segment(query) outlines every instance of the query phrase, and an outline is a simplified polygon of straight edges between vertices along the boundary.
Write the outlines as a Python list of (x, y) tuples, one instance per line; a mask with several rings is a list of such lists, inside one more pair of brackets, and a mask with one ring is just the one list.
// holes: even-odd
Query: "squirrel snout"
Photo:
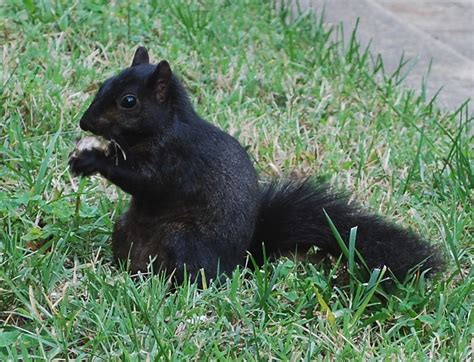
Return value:
[(86, 117), (82, 117), (79, 123), (81, 129), (85, 131), (91, 131), (91, 128), (89, 124), (85, 118)]

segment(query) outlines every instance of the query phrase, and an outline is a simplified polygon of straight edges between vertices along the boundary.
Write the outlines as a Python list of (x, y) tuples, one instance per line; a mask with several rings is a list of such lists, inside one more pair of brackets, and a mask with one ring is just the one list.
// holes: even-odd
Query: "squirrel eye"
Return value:
[(131, 95), (127, 95), (123, 97), (121, 101), (120, 106), (125, 109), (131, 109), (135, 107), (137, 103), (137, 100), (135, 96)]

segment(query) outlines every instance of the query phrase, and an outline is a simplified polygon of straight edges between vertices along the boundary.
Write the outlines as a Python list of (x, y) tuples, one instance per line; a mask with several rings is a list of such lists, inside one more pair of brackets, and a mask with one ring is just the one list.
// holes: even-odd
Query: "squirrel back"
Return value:
[(410, 269), (417, 267), (430, 272), (438, 271), (443, 263), (438, 251), (414, 233), (348, 204), (345, 198), (307, 180), (274, 182), (260, 187), (254, 167), (244, 148), (232, 137), (199, 117), (192, 107), (186, 92), (166, 61), (162, 61), (157, 65), (150, 64), (147, 50), (141, 46), (136, 52), (131, 66), (116, 76), (106, 80), (80, 122), (81, 128), (111, 141), (107, 151), (96, 148), (82, 151), (70, 158), (69, 163), (73, 174), (85, 176), (98, 173), (132, 196), (130, 207), (116, 223), (112, 237), (112, 248), (117, 261), (127, 263), (131, 272), (147, 271), (151, 264), (153, 271), (165, 271), (181, 282), (187, 273), (194, 279), (203, 268), (207, 279), (214, 279), (222, 273), (227, 274), (244, 262), (247, 252), (251, 252), (257, 262), (262, 262), (264, 250), (269, 257), (285, 251), (306, 250), (315, 246), (334, 255), (340, 254), (341, 250), (332, 232), (326, 217), (327, 212), (346, 243), (351, 227), (358, 226), (356, 247), (369, 268), (385, 265), (390, 268), (397, 278), (403, 279)]

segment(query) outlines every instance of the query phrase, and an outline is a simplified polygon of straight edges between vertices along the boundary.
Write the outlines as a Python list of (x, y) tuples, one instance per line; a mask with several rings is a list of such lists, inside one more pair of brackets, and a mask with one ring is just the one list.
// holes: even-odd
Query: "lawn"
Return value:
[[(449, 113), (438, 108), (435, 100), (425, 99), (422, 90), (405, 90), (399, 87), (405, 71), (402, 66), (395, 74), (384, 74), (383, 62), (353, 41), (338, 42), (320, 17), (294, 16), (268, 1), (247, 0), (197, 2), (157, 1), (142, 2), (99, 1), (5, 1), (0, 11), (2, 55), (1, 70), (0, 189), (0, 359), (51, 359), (55, 358), (147, 360), (228, 359), (269, 360), (364, 359), (439, 359), (460, 360), (472, 357), (474, 324), (473, 309), (473, 222), (472, 120), (468, 103)], [(366, 283), (344, 273), (345, 261), (341, 259), (319, 265), (283, 257), (255, 272), (239, 269), (222, 285), (199, 290), (194, 284), (186, 284), (173, 291), (163, 277), (135, 280), (112, 263), (109, 239), (114, 220), (127, 206), (128, 196), (98, 177), (80, 180), (70, 177), (66, 162), (77, 138), (83, 136), (77, 122), (102, 81), (130, 64), (136, 45), (146, 45), (154, 62), (166, 58), (184, 82), (200, 115), (237, 137), (252, 156), (262, 179), (287, 175), (313, 175), (352, 192), (365, 206), (417, 231), (444, 251), (448, 265), (440, 278), (432, 281), (416, 276), (388, 294), (376, 283)]]

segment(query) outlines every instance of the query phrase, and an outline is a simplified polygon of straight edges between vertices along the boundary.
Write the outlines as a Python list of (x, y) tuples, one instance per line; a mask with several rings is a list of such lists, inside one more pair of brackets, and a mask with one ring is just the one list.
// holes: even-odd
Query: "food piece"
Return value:
[(94, 148), (101, 150), (108, 156), (109, 151), (109, 147), (108, 147), (110, 142), (102, 138), (93, 136), (90, 136), (77, 140), (75, 150), (71, 153), (70, 157), (77, 157), (81, 152), (86, 150), (90, 150)]

